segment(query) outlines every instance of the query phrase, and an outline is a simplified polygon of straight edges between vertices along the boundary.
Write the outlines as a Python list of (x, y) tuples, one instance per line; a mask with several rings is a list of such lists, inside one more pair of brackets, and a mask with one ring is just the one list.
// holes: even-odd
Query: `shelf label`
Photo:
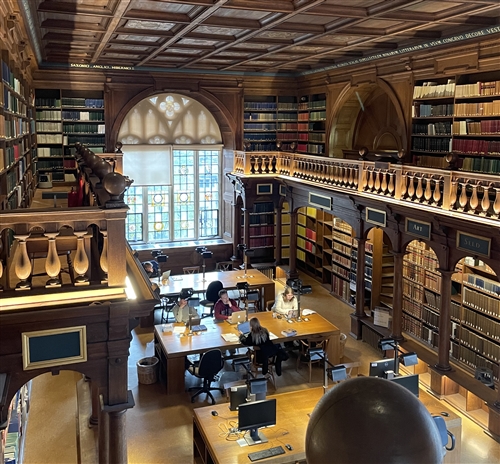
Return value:
[(309, 193), (309, 204), (315, 206), (317, 206), (321, 208), (325, 208), (329, 210), (331, 210), (332, 206), (332, 202), (331, 197), (329, 197), (312, 193)]
[(431, 223), (424, 222), (415, 220), (414, 219), (406, 218), (406, 222), (405, 229), (407, 234), (416, 236), (420, 238), (424, 238), (430, 241), (431, 235)]
[(469, 234), (459, 231), (457, 231), (457, 237), (456, 241), (457, 245), (457, 249), (471, 252), (475, 255), (481, 255), (485, 257), (490, 257), (490, 253), (491, 239)]
[(270, 183), (268, 184), (257, 184), (257, 194), (259, 195), (272, 194), (272, 186), (274, 186)]
[(384, 227), (386, 226), (386, 212), (384, 211), (379, 210), (367, 207), (366, 210), (365, 221), (369, 223)]

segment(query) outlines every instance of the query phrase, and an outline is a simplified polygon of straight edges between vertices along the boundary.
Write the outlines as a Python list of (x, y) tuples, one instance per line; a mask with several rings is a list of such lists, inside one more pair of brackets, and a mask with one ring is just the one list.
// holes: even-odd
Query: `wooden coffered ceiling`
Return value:
[(29, 29), (40, 67), (73, 64), (175, 69), (179, 70), (290, 73), (310, 71), (393, 51), (397, 54), (401, 50), (460, 35), (467, 40), (478, 40), (465, 35), (491, 29), (500, 24), (500, 0), (442, 0), (436, 1), (414, 0), (120, 0), (17, 0)]

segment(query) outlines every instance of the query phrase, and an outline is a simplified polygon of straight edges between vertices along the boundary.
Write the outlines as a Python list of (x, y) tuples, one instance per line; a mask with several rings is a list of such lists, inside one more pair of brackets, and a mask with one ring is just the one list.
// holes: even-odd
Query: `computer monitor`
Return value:
[(276, 399), (269, 399), (267, 400), (251, 402), (239, 405), (238, 414), (238, 429), (241, 431), (250, 431), (250, 434), (245, 436), (245, 440), (249, 446), (260, 443), (265, 443), (269, 440), (261, 433), (257, 430), (261, 427), (276, 425)]
[(411, 392), (418, 397), (419, 395), (419, 374), (415, 374), (409, 375), (398, 376), (387, 380), (392, 381), (406, 388)]
[(251, 399), (253, 397), (250, 395), (255, 395), (255, 400), (257, 401), (266, 400), (267, 384), (267, 378), (256, 378), (254, 379), (248, 379), (248, 392)]
[(386, 372), (390, 371), (394, 373), (395, 365), (394, 359), (383, 359), (378, 361), (370, 362), (369, 376), (385, 378), (387, 377)]

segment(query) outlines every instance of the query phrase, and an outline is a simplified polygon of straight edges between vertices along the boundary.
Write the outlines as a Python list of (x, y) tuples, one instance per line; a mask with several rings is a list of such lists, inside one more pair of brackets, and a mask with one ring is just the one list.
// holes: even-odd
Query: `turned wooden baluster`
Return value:
[(489, 196), (489, 189), (494, 186), (490, 182), (486, 187), (480, 183), (481, 186), (483, 190), (483, 197), (481, 201), (481, 209), (480, 216), (487, 216), (491, 203)]
[(433, 204), (437, 206), (440, 204), (441, 196), (441, 185), (444, 180), (443, 177), (439, 177), (439, 178), (435, 180), (435, 187), (433, 193)]
[(387, 171), (382, 171), (384, 172), (381, 172), (382, 177), (381, 186), (381, 190), (382, 194), (386, 195), (387, 193), (387, 187), (388, 183), (387, 182), (387, 178), (388, 174)]
[(359, 172), (359, 168), (357, 166), (353, 168), (353, 187), (357, 189), (358, 185)]
[[(0, 262), (0, 282), (1, 280), (1, 279), (3, 275), (3, 263), (1, 259)], [(3, 291), (3, 287), (0, 283), (0, 292)]]
[(409, 179), (408, 173), (404, 172), (402, 175), (401, 195), (401, 199), (405, 199), (408, 191)]
[(368, 190), (371, 191), (373, 190), (374, 182), (374, 178), (375, 172), (370, 169), (369, 168), (367, 172), (368, 178), (368, 183), (367, 181)]
[(424, 193), (424, 198), (428, 204), (432, 203), (430, 201), (432, 197), (432, 190), (431, 185), (432, 181), (432, 177), (428, 177), (427, 179), (426, 177), (426, 185)]
[(48, 238), (48, 251), (47, 256), (45, 262), (45, 269), (46, 273), (50, 278), (46, 283), (46, 288), (53, 287), (61, 287), (61, 281), (59, 277), (61, 269), (61, 265), (57, 250), (56, 237), (60, 234), (57, 232), (55, 233), (47, 233), (43, 234)]
[(464, 182), (466, 183), (460, 183), (461, 187), (461, 193), (459, 199), (459, 204), (460, 206), (458, 210), (462, 212), (463, 212), (466, 206), (468, 201), (466, 191), (466, 187), (468, 182)]
[(394, 181), (394, 172), (389, 172), (389, 180), (387, 188), (387, 190), (390, 196), (392, 197), (394, 193), (395, 188)]
[(368, 169), (363, 169), (362, 167), (362, 191), (366, 191), (368, 183), (369, 171)]
[(408, 192), (408, 197), (412, 202), (415, 192), (415, 187), (414, 182), (415, 174), (411, 173), (408, 176), (409, 181), (408, 185), (407, 194)]
[(496, 195), (495, 200), (493, 204), (494, 217), (497, 218), (499, 218), (500, 214), (500, 188), (496, 188), (495, 186)]
[(108, 238), (107, 231), (101, 231), (101, 232), (103, 236), (103, 244), (102, 251), (100, 259), (100, 266), (103, 271), (105, 274), (103, 281), (103, 283), (107, 282), (108, 276)]
[(20, 281), (16, 286), (16, 290), (31, 290), (31, 282), (28, 280), (31, 274), (32, 270), (31, 262), (28, 255), (27, 250), (27, 245), (26, 241), (29, 237), (29, 235), (14, 235), (14, 239), (18, 240), (18, 245), (13, 259), (14, 269), (16, 275)]
[(416, 197), (419, 202), (420, 202), (423, 196), (423, 179), (424, 175), (419, 175), (421, 176), (416, 176), (418, 181), (417, 184), (416, 192)]
[(374, 170), (375, 177), (374, 190), (375, 192), (379, 193), (381, 185), (380, 178), (382, 174), (380, 169), (378, 170)]
[(85, 231), (81, 231), (79, 232), (75, 231), (74, 233), (77, 237), (77, 247), (73, 264), (73, 269), (78, 275), (75, 279), (75, 285), (89, 285), (89, 280), (86, 274), (88, 270), (89, 266), (89, 261), (85, 249), (84, 240), (84, 236), (88, 233)]
[(456, 180), (453, 180), (451, 183), (450, 202), (450, 209), (452, 210), (456, 209), (457, 196), (458, 192), (458, 184)]
[(473, 214), (475, 213), (477, 208), (479, 204), (479, 200), (477, 191), (477, 187), (476, 183), (471, 185), (472, 189), (472, 194), (469, 200), (469, 207), (468, 213)]

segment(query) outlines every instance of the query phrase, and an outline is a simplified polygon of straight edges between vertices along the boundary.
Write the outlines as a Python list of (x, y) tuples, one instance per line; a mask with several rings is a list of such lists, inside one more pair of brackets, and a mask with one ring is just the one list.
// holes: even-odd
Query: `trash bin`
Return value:
[(344, 350), (346, 343), (347, 339), (347, 335), (343, 333), (341, 333), (340, 336), (340, 357), (341, 361), (344, 355)]
[(138, 380), (140, 384), (154, 384), (157, 380), (157, 370), (159, 361), (157, 357), (148, 357), (140, 359), (137, 363), (137, 368)]

